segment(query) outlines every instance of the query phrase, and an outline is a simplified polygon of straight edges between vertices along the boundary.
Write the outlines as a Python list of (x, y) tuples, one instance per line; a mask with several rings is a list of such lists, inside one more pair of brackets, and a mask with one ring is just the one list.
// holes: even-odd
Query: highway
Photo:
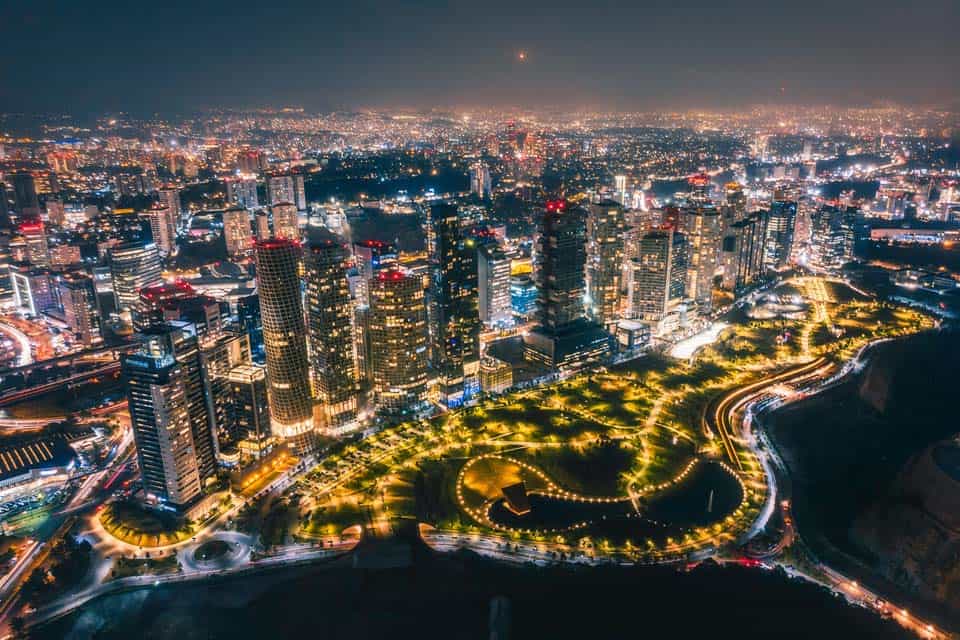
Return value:
[(110, 362), (109, 364), (87, 371), (79, 373), (43, 384), (7, 393), (0, 396), (0, 407), (5, 406), (47, 393), (56, 389), (100, 376), (112, 375), (120, 370), (120, 362)]

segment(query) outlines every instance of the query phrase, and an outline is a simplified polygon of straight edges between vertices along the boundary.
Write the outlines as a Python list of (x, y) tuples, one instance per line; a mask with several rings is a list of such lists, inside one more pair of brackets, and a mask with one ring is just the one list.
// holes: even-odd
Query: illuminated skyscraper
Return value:
[(498, 245), (491, 243), (479, 246), (478, 251), (478, 290), (479, 312), (481, 321), (489, 325), (500, 326), (511, 324), (512, 320), (511, 296), (510, 292), (511, 278), (511, 260)]
[(48, 245), (45, 226), (43, 221), (36, 217), (25, 220), (21, 222), (18, 228), (20, 233), (24, 239), (26, 244), (27, 260), (31, 265), (42, 267), (49, 266), (50, 262)]
[(141, 289), (162, 284), (161, 265), (159, 254), (156, 244), (152, 242), (136, 241), (114, 245), (109, 251), (112, 283), (118, 311), (131, 310), (138, 300)]
[(306, 210), (306, 204), (304, 182), (304, 176), (297, 174), (293, 175), (282, 175), (270, 176), (267, 181), (267, 188), (269, 204), (274, 205), (280, 203), (291, 203), (299, 210)]
[(524, 336), (525, 358), (551, 369), (563, 369), (574, 368), (591, 359), (605, 355), (611, 347), (609, 335), (595, 323), (587, 320), (584, 315), (586, 248), (586, 214), (582, 209), (570, 207), (564, 201), (549, 201), (539, 221), (536, 251), (536, 280), (539, 293), (537, 318), (540, 325)]
[(425, 402), (427, 390), (427, 356), (428, 342), (427, 319), (422, 280), (395, 268), (381, 271), (370, 282), (370, 310), (369, 314), (370, 370), (376, 401), (380, 408), (389, 413), (406, 413), (416, 409)]
[(369, 306), (369, 282), (379, 271), (397, 265), (398, 249), (392, 244), (374, 240), (368, 240), (354, 243), (352, 248), (359, 281), (356, 293), (357, 304), (361, 306)]
[(637, 258), (633, 260), (629, 296), (630, 316), (636, 319), (652, 323), (659, 323), (677, 308), (684, 298), (687, 273), (687, 247), (685, 237), (668, 226), (661, 229), (648, 232), (641, 239)]
[(682, 231), (687, 238), (688, 248), (688, 271), (686, 295), (696, 301), (701, 312), (709, 312), (712, 308), (713, 281), (718, 269), (722, 227), (722, 219), (716, 208), (710, 202), (701, 202), (685, 207), (682, 212)]
[(492, 190), (492, 185), (490, 173), (488, 166), (483, 161), (479, 161), (472, 164), (470, 168), (470, 176), (471, 192), (481, 198), (485, 199), (490, 198)]
[(739, 294), (758, 282), (763, 275), (763, 251), (767, 218), (766, 212), (755, 212), (729, 226), (722, 242), (721, 257), (723, 272), (722, 288)]
[(299, 241), (300, 239), (299, 218), (296, 206), (290, 202), (279, 202), (271, 206), (271, 210), (273, 219), (273, 236), (277, 238)]
[(793, 244), (797, 211), (797, 203), (793, 201), (775, 200), (771, 205), (767, 218), (764, 265), (769, 270), (779, 270), (787, 267)]
[(163, 188), (158, 191), (159, 202), (168, 209), (173, 220), (179, 222), (181, 220), (182, 214), (179, 190), (175, 188)]
[(224, 181), (226, 188), (227, 202), (248, 209), (253, 209), (259, 207), (259, 202), (257, 190), (257, 181), (255, 177), (251, 176), (240, 176), (228, 178)]
[(89, 348), (100, 345), (103, 341), (101, 330), (101, 320), (92, 278), (82, 271), (71, 271), (57, 275), (57, 282), (60, 301), (65, 321), (68, 327), (80, 343)]
[(171, 255), (176, 247), (177, 233), (177, 222), (172, 210), (163, 204), (157, 203), (145, 211), (141, 215), (148, 220), (150, 226), (153, 239), (162, 255), (167, 256)]
[(242, 257), (251, 253), (253, 242), (250, 215), (247, 209), (239, 207), (227, 209), (223, 213), (223, 231), (227, 254), (234, 258)]
[(340, 238), (313, 232), (304, 259), (304, 266), (307, 284), (306, 297), (309, 354), (314, 395), (322, 404), (325, 428), (334, 430), (348, 424), (357, 417), (359, 398), (354, 346), (353, 312), (346, 270), (348, 253)]
[(477, 251), (475, 239), (465, 236), (461, 227), (456, 205), (439, 203), (430, 207), (428, 222), (429, 228), (430, 285), (428, 291), (428, 308), (430, 343), (429, 357), (431, 366), (438, 374), (440, 402), (448, 406), (456, 406), (479, 390), (479, 332)]
[(272, 239), (257, 243), (255, 248), (258, 288), (265, 349), (272, 429), (273, 433), (287, 443), (299, 454), (312, 450), (315, 440), (304, 317), (298, 268), (301, 253), (299, 243), (290, 240)]
[(215, 448), (202, 380), (198, 341), (191, 324), (174, 322), (152, 326), (138, 335), (142, 345), (137, 353), (121, 356), (121, 367), (126, 383), (132, 425), (144, 490), (148, 495), (177, 507), (187, 506), (200, 496), (204, 484), (216, 476)]
[(598, 202), (587, 205), (587, 261), (586, 274), (588, 294), (588, 314), (602, 326), (619, 318), (621, 309), (621, 280), (624, 250), (624, 236), (626, 226), (623, 208), (614, 201)]

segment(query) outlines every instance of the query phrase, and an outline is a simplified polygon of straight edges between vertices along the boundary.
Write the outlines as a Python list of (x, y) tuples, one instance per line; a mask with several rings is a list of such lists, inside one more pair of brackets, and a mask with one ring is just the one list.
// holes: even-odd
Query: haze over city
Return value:
[(960, 49), (955, 33), (960, 10), (952, 0), (811, 2), (779, 3), (743, 0), (727, 3), (703, 2), (473, 2), (250, 2), (84, 3), (44, 0), (37, 2), (7, 2), (0, 10), (0, 58), (4, 59), (0, 103), (10, 110), (93, 112), (132, 111), (140, 114), (218, 108), (299, 106), (311, 109), (399, 107), (548, 107), (634, 110), (672, 108), (726, 108), (758, 103), (864, 105), (882, 103), (955, 105), (959, 92), (954, 78)]

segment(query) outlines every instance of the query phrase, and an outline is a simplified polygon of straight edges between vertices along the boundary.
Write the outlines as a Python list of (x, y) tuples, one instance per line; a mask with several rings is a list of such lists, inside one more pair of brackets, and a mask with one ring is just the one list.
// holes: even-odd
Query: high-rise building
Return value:
[(300, 239), (299, 218), (296, 206), (290, 202), (279, 202), (272, 205), (271, 209), (273, 220), (273, 236), (277, 238), (299, 241)]
[(227, 209), (223, 213), (223, 231), (227, 254), (233, 258), (243, 257), (252, 251), (253, 243), (250, 215), (247, 209), (240, 207)]
[(686, 293), (687, 297), (695, 300), (701, 312), (709, 312), (712, 308), (713, 282), (718, 269), (720, 247), (722, 236), (722, 218), (716, 207), (706, 201), (699, 201), (684, 208), (682, 212), (682, 231), (687, 238), (688, 250), (688, 264)]
[(57, 275), (57, 281), (60, 303), (63, 311), (64, 319), (69, 329), (76, 337), (79, 342), (88, 348), (97, 346), (102, 343), (101, 320), (92, 278), (87, 274), (81, 271), (70, 271)]
[(537, 318), (539, 325), (524, 336), (525, 358), (551, 369), (574, 369), (589, 360), (606, 355), (611, 347), (610, 337), (599, 325), (585, 318), (584, 308), (586, 252), (586, 215), (582, 209), (571, 207), (564, 201), (548, 201), (539, 222), (536, 249), (536, 280), (539, 293)]
[(18, 229), (26, 244), (26, 261), (35, 266), (41, 267), (50, 266), (49, 252), (45, 226), (42, 220), (37, 217), (25, 220), (20, 223)]
[(149, 496), (178, 508), (190, 505), (201, 495), (204, 484), (215, 477), (216, 467), (215, 448), (202, 380), (198, 340), (191, 324), (173, 322), (151, 326), (139, 334), (141, 345), (139, 351), (121, 356), (121, 367), (126, 383), (132, 425), (144, 490)]
[(280, 203), (291, 203), (299, 210), (306, 210), (306, 204), (304, 182), (304, 177), (298, 173), (294, 175), (282, 175), (270, 176), (267, 181), (267, 187), (269, 204), (274, 205)]
[(258, 451), (262, 449), (262, 444), (271, 434), (266, 374), (263, 367), (250, 364), (242, 364), (231, 369), (227, 375), (228, 389), (228, 398), (225, 428), (235, 443), (245, 440), (255, 443)]
[(478, 391), (479, 345), (480, 321), (478, 309), (478, 289), (477, 250), (475, 240), (463, 233), (456, 205), (438, 202), (430, 207), (428, 220), (429, 230), (428, 236), (430, 267), (430, 285), (428, 291), (428, 311), (430, 342), (429, 363), (438, 376), (439, 401), (449, 407), (458, 405)]
[(472, 164), (470, 168), (470, 177), (471, 193), (472, 193), (483, 199), (490, 199), (492, 191), (492, 183), (489, 169), (485, 162), (479, 161)]
[(0, 229), (4, 230), (11, 229), (13, 225), (10, 215), (10, 206), (8, 198), (6, 185), (2, 182), (0, 182)]
[(519, 275), (510, 277), (510, 294), (511, 312), (525, 321), (529, 319), (535, 315), (537, 309), (538, 291), (536, 284), (528, 275)]
[(370, 349), (370, 371), (375, 398), (380, 408), (389, 413), (400, 414), (415, 410), (426, 401), (428, 375), (427, 356), (428, 342), (427, 319), (422, 282), (419, 278), (395, 268), (380, 271), (370, 282), (370, 305), (368, 326)]
[(261, 151), (250, 149), (244, 149), (237, 153), (236, 158), (236, 166), (239, 171), (244, 174), (258, 174), (261, 170), (266, 169), (268, 162), (266, 155)]
[(672, 227), (667, 226), (661, 229), (649, 231), (641, 239), (637, 258), (633, 259), (629, 298), (630, 314), (633, 318), (651, 323), (658, 323), (675, 311), (684, 300), (687, 275), (687, 244), (684, 235), (675, 231)]
[(211, 432), (215, 434), (218, 453), (232, 450), (236, 444), (231, 418), (229, 373), (236, 367), (251, 364), (249, 342), (245, 334), (223, 332), (202, 339), (200, 354), (202, 380)]
[(359, 306), (369, 306), (369, 281), (382, 269), (389, 268), (397, 264), (398, 254), (396, 246), (390, 243), (373, 240), (367, 240), (354, 243), (352, 247), (356, 269), (358, 274), (358, 284), (355, 297)]
[(14, 194), (14, 207), (21, 219), (26, 218), (39, 218), (41, 213), (40, 205), (35, 182), (33, 175), (29, 172), (25, 171), (21, 171), (13, 174), (11, 181)]
[(59, 303), (56, 289), (50, 271), (44, 268), (39, 268), (26, 264), (21, 263), (9, 265), (9, 278), (13, 292), (13, 299), (16, 307), (24, 313), (31, 316), (38, 316), (45, 312), (58, 309)]
[(182, 211), (179, 190), (175, 188), (161, 188), (158, 192), (159, 202), (169, 210), (171, 218), (175, 221), (180, 221), (182, 217)]
[(336, 430), (352, 422), (358, 416), (359, 398), (354, 346), (353, 312), (346, 272), (348, 253), (341, 238), (315, 232), (311, 235), (304, 259), (304, 267), (306, 278), (306, 304), (309, 354), (314, 397), (321, 402), (325, 429)]
[(811, 266), (819, 270), (828, 271), (837, 271), (846, 263), (854, 259), (854, 251), (856, 235), (856, 224), (859, 210), (853, 207), (823, 206), (814, 214), (812, 222), (813, 229), (811, 247)]
[(511, 305), (511, 260), (498, 245), (490, 243), (478, 246), (478, 290), (479, 314), (481, 321), (490, 326), (503, 326), (511, 324), (513, 315)]
[(265, 350), (272, 432), (299, 454), (307, 453), (315, 447), (313, 412), (310, 385), (305, 326), (298, 266), (300, 259), (300, 247), (297, 242), (283, 239), (272, 239), (256, 243), (255, 250), (259, 298)]
[(617, 203), (609, 201), (587, 204), (587, 263), (586, 272), (588, 299), (588, 312), (591, 317), (603, 326), (619, 318), (621, 311), (621, 281), (624, 251), (624, 236), (626, 225), (623, 208)]
[(168, 256), (172, 255), (176, 247), (177, 235), (177, 223), (174, 212), (166, 205), (156, 203), (140, 215), (148, 220), (153, 239), (156, 244), (161, 255)]
[(247, 335), (250, 343), (251, 357), (255, 363), (261, 364), (265, 363), (265, 353), (263, 337), (263, 330), (260, 309), (259, 295), (255, 293), (237, 299), (237, 315), (239, 330)]
[(764, 252), (764, 265), (766, 269), (775, 270), (781, 270), (787, 266), (792, 249), (796, 222), (797, 206), (796, 201), (774, 200), (771, 205), (767, 218), (766, 233)]
[(738, 295), (758, 282), (764, 274), (763, 263), (763, 251), (767, 218), (766, 212), (761, 211), (750, 214), (729, 226), (723, 239), (721, 251), (721, 262), (723, 270), (723, 288)]
[(242, 175), (225, 179), (227, 202), (242, 208), (253, 209), (259, 207), (259, 202), (257, 188), (257, 181), (254, 176), (246, 175)]
[(139, 293), (141, 289), (162, 284), (161, 264), (158, 249), (154, 242), (135, 241), (116, 244), (109, 249), (112, 284), (118, 310), (131, 310), (139, 299)]
[(66, 210), (63, 202), (55, 198), (46, 199), (45, 206), (48, 220), (50, 224), (59, 227), (66, 225)]
[(270, 220), (268, 212), (265, 210), (261, 209), (254, 212), (254, 235), (257, 241), (262, 241), (270, 239), (273, 235), (270, 226)]

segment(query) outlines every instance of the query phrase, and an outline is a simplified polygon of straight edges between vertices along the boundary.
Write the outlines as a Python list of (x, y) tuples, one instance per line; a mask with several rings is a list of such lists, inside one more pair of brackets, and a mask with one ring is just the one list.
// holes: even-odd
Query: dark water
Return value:
[[(701, 462), (682, 484), (643, 502), (639, 516), (629, 500), (611, 503), (586, 503), (530, 494), (531, 512), (519, 516), (508, 510), (502, 501), (495, 502), (489, 515), (493, 521), (509, 527), (525, 529), (564, 529), (583, 522), (590, 523), (583, 530), (585, 534), (601, 536), (618, 542), (628, 539), (635, 543), (649, 537), (659, 542), (692, 528), (711, 524), (723, 519), (735, 509), (742, 499), (742, 491), (738, 482), (715, 462)], [(714, 499), (710, 505), (711, 491)]]
[(500, 565), (468, 555), (440, 556), (418, 551), (413, 567), (398, 570), (364, 571), (340, 567), (291, 570), (233, 579), (210, 585), (183, 585), (152, 589), (102, 599), (37, 633), (38, 640), (97, 638), (103, 640), (138, 638), (153, 640), (312, 638), (359, 640), (370, 638), (489, 639), (490, 600), (498, 595), (508, 599), (510, 639), (729, 638), (907, 638), (900, 628), (862, 609), (850, 607), (820, 589), (768, 572), (738, 568), (701, 567), (690, 573), (678, 573), (674, 569), (609, 567), (584, 569), (515, 567)]

